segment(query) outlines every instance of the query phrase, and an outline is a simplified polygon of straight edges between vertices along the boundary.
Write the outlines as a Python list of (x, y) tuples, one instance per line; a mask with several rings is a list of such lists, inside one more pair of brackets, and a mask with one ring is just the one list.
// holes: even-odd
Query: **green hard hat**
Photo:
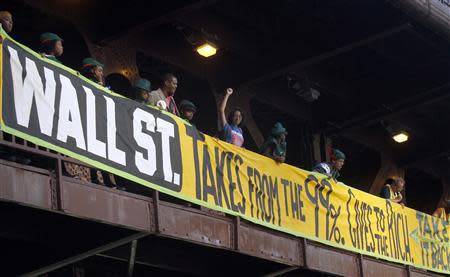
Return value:
[(181, 110), (190, 110), (194, 112), (196, 112), (197, 107), (196, 107), (194, 103), (188, 100), (182, 100), (179, 105)]
[(104, 65), (98, 61), (91, 57), (90, 57), (83, 59), (82, 64), (83, 69), (84, 67), (99, 66), (104, 67)]
[(148, 80), (143, 78), (138, 80), (137, 80), (134, 86), (136, 88), (141, 89), (146, 91), (150, 91), (151, 89), (151, 82)]
[(346, 158), (345, 154), (341, 151), (337, 149), (333, 149), (332, 156), (333, 157), (337, 160), (345, 160)]
[(284, 133), (287, 134), (287, 131), (280, 122), (277, 122), (271, 130), (271, 134), (274, 136), (278, 136)]
[(40, 42), (43, 43), (47, 42), (48, 41), (63, 41), (63, 39), (56, 34), (48, 32), (44, 33), (43, 32), (40, 36)]

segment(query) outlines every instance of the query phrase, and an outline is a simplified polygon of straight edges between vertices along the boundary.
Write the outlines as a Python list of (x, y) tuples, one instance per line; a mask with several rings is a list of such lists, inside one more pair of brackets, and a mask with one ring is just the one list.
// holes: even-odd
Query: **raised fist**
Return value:
[(231, 88), (227, 88), (226, 90), (226, 94), (231, 95), (233, 93), (233, 89)]

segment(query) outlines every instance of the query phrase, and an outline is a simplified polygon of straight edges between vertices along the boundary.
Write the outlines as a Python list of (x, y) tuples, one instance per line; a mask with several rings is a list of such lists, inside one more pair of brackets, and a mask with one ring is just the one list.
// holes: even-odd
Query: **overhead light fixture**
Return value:
[(399, 143), (403, 143), (409, 140), (409, 134), (406, 130), (406, 128), (397, 122), (389, 122), (380, 121), (381, 125), (384, 126), (389, 133), (391, 138), (396, 142)]
[(198, 47), (197, 46), (196, 52), (197, 50), (198, 54), (204, 57), (209, 57), (215, 55), (217, 52), (217, 47), (212, 44), (208, 42), (203, 44)]
[(398, 133), (392, 135), (393, 140), (397, 142), (398, 143), (402, 143), (407, 141), (409, 137), (409, 134), (406, 132), (402, 131)]

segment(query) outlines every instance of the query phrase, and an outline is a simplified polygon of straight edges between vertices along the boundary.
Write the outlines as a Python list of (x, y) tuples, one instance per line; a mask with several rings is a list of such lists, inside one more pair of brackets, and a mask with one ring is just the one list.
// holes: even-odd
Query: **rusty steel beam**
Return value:
[(359, 272), (358, 263), (358, 254), (343, 250), (344, 249), (335, 248), (328, 246), (315, 242), (308, 242), (306, 246), (306, 254), (308, 262), (308, 269), (320, 271), (329, 273), (341, 276), (358, 276)]
[(235, 226), (234, 231), (234, 249), (238, 251), (240, 250), (240, 238), (239, 240), (240, 232), (240, 217), (236, 216), (235, 219), (235, 223), (234, 221)]
[(365, 257), (362, 261), (363, 272), (362, 273), (364, 277), (378, 277), (380, 272), (382, 272), (384, 276), (406, 276), (406, 266), (383, 261), (382, 260), (378, 260), (374, 258)]
[[(156, 268), (164, 270), (175, 271), (181, 273), (186, 273), (182, 268), (178, 268), (170, 266), (164, 266), (166, 265), (152, 263), (136, 260), (135, 259), (135, 264), (141, 265), (153, 268)], [(110, 255), (106, 254), (96, 254), (96, 256), (108, 259), (122, 262), (127, 263), (129, 262), (128, 259), (123, 258)]]
[[(158, 208), (158, 215), (159, 235), (176, 238), (190, 242), (216, 247), (218, 247), (230, 250), (234, 249), (233, 238), (233, 231), (234, 227), (233, 220), (223, 215), (219, 215), (213, 212), (199, 210), (163, 201), (162, 201)], [(215, 226), (212, 228), (207, 226)]]
[(51, 183), (52, 189), (52, 208), (56, 210), (62, 210), (61, 188), (61, 182), (63, 174), (62, 171), (62, 167), (63, 165), (61, 159), (57, 159), (56, 162), (56, 172), (54, 180), (52, 180), (52, 185)]
[(154, 229), (156, 234), (160, 233), (159, 214), (159, 201), (160, 203), (159, 196), (159, 191), (155, 190), (153, 192), (153, 208), (154, 216), (153, 214)]
[(261, 276), (264, 277), (274, 277), (281, 276), (285, 274), (296, 270), (300, 268), (301, 267), (293, 266), (292, 267), (288, 267), (274, 272), (267, 274)]
[(119, 191), (103, 186), (93, 184), (67, 177), (63, 177), (64, 181), (61, 186), (62, 210), (67, 214), (90, 220), (97, 220), (117, 226), (123, 226), (129, 229), (146, 232), (153, 232), (151, 224), (151, 217), (152, 211), (150, 205), (152, 201), (151, 199), (125, 192)]
[(305, 238), (301, 238), (302, 244), (302, 251), (304, 267), (306, 268), (310, 268), (309, 267), (307, 256), (307, 250), (308, 240)]
[(128, 266), (128, 270), (127, 277), (132, 277), (133, 275), (134, 268), (135, 262), (136, 253), (137, 245), (137, 240), (133, 240), (131, 244), (130, 251), (130, 257)]
[(149, 233), (140, 232), (124, 238), (117, 241), (113, 242), (107, 244), (85, 252), (80, 254), (63, 260), (44, 267), (22, 275), (19, 277), (34, 277), (39, 276), (63, 267), (80, 261), (100, 253), (110, 250), (139, 239), (143, 238), (149, 235)]
[(52, 208), (51, 181), (50, 173), (46, 171), (39, 172), (39, 170), (33, 171), (31, 166), (26, 166), (9, 162), (2, 161), (0, 165), (0, 175), (2, 179), (0, 183), (0, 199), (3, 201), (11, 201), (29, 206), (36, 206), (48, 210)]
[(362, 254), (358, 254), (358, 263), (359, 275), (360, 277), (364, 277), (363, 261), (364, 258)]

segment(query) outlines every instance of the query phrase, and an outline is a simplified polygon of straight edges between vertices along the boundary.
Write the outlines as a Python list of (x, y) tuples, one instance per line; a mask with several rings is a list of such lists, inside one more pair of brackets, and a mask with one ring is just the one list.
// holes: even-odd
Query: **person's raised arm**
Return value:
[(226, 118), (225, 111), (229, 96), (233, 93), (233, 89), (227, 87), (225, 95), (219, 107), (219, 124), (220, 128), (224, 129), (225, 124), (227, 124), (227, 120)]

